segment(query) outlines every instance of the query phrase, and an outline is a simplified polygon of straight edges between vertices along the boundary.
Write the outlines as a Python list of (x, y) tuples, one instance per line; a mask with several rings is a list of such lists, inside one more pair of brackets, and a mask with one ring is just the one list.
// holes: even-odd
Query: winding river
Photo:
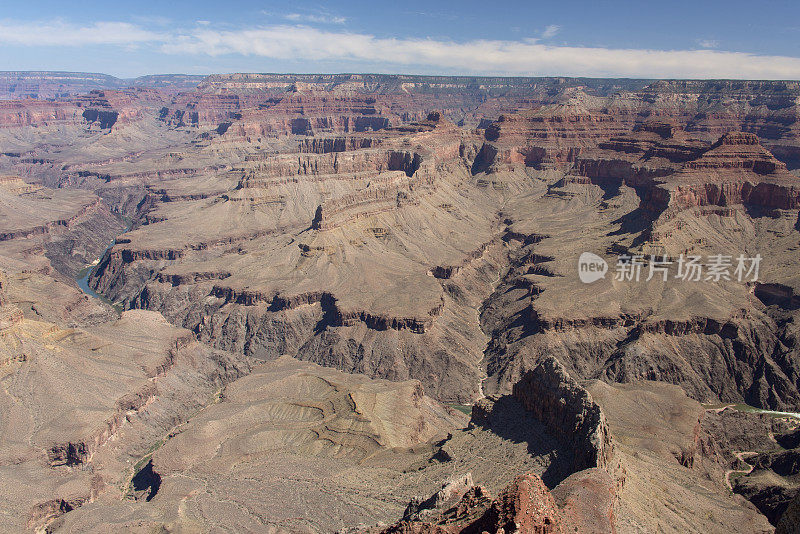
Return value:
[[(111, 301), (102, 295), (93, 290), (88, 284), (89, 277), (109, 249), (115, 245), (117, 241), (118, 236), (113, 239), (96, 260), (86, 266), (78, 272), (75, 279), (77, 284), (82, 291), (89, 296), (110, 305), (114, 305)], [(118, 235), (121, 235), (130, 231), (132, 223), (131, 221), (125, 221), (127, 222), (125, 230)]]

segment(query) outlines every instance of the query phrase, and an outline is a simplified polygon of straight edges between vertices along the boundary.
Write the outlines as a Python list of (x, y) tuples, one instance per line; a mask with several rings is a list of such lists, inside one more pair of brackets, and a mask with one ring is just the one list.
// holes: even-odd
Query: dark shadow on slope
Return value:
[(330, 327), (337, 326), (341, 323), (341, 318), (338, 310), (335, 304), (335, 299), (333, 296), (326, 294), (321, 298), (320, 303), (323, 313), (322, 317), (315, 326), (314, 331), (314, 335), (318, 335), (327, 330)]
[(153, 468), (152, 460), (149, 460), (147, 464), (134, 476), (131, 482), (134, 492), (143, 494), (146, 501), (150, 501), (157, 493), (161, 484), (161, 477)]
[(639, 207), (611, 222), (620, 225), (619, 229), (608, 233), (609, 236), (632, 234), (642, 234), (651, 227), (652, 222), (648, 213), (640, 207)]
[(621, 180), (617, 181), (611, 180), (598, 180), (596, 181), (592, 181), (593, 184), (601, 188), (604, 193), (602, 199), (603, 201), (607, 201), (619, 195), (622, 184)]
[(754, 295), (766, 306), (776, 306), (783, 310), (792, 311), (800, 309), (800, 295), (795, 294), (793, 288), (782, 284), (774, 283), (766, 283), (756, 282), (754, 286)]
[(550, 462), (540, 477), (551, 490), (572, 473), (573, 453), (560, 441), (550, 434), (543, 423), (534, 418), (532, 414), (526, 410), (518, 400), (508, 394), (497, 398), (487, 419), (474, 424), (514, 443), (526, 443), (528, 452), (531, 456), (548, 458)]

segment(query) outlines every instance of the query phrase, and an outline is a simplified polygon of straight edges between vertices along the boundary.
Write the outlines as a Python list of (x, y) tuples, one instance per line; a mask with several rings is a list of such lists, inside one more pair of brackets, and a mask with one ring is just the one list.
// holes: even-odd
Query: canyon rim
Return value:
[[(97, 21), (29, 18), (21, 5), (0, 26), (0, 132), (0, 532), (65, 532), (469, 533), (800, 532), (800, 69), (779, 23), (760, 48), (734, 30), (747, 21), (716, 20), (700, 6), (696, 15), (709, 31), (687, 50), (670, 45), (622, 47), (619, 25), (587, 6), (609, 28), (570, 30), (552, 6), (535, 5), (555, 21), (538, 29), (507, 30), (514, 17), (506, 4), (476, 23), (479, 8), (390, 14), (384, 4), (367, 14), (348, 6), (261, 7), (237, 1), (235, 13), (264, 21), (246, 23), (203, 2), (157, 19), (98, 6)], [(85, 62), (115, 58), (118, 75), (43, 69), (72, 62), (58, 48)], [(191, 60), (200, 74), (153, 74), (167, 60), (182, 68)], [(672, 25), (670, 16), (648, 8), (665, 23), (663, 39), (697, 27)], [(259, 60), (279, 71), (352, 73), (289, 74), (245, 72)], [(367, 70), (432, 74), (369, 74)]]

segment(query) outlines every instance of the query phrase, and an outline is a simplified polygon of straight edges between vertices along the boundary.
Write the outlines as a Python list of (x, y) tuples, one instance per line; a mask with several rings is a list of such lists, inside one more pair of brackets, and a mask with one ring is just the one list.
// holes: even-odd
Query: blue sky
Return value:
[(5, 2), (0, 14), (0, 70), (60, 70), (102, 72), (126, 78), (151, 73), (276, 72), (385, 72), (389, 73), (656, 77), (800, 79), (800, 1), (640, 1), (576, 2), (572, 0), (504, 2), (485, 0), (384, 2), (353, 0), (339, 2), (193, 1), (66, 2), (62, 1)]

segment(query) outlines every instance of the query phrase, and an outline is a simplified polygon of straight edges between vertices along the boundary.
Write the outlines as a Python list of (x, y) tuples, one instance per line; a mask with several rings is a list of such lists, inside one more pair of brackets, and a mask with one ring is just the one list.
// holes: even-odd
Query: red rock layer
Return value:
[(505, 164), (514, 163), (541, 168), (564, 168), (576, 160), (582, 150), (596, 146), (599, 141), (628, 131), (627, 127), (619, 123), (609, 114), (602, 112), (591, 112), (579, 104), (569, 103), (542, 107), (542, 108), (511, 115), (502, 115), (498, 121), (487, 128), (485, 134), (487, 142), (481, 152), (479, 165), (488, 167), (493, 164)]
[(66, 102), (52, 102), (30, 99), (26, 100), (0, 102), (0, 127), (36, 126), (71, 121), (80, 121), (81, 112), (74, 104)]
[(537, 534), (554, 534), (563, 532), (559, 511), (552, 496), (538, 475), (531, 473), (516, 477), (500, 494), (496, 499), (492, 500), (487, 490), (479, 486), (475, 486), (468, 490), (454, 506), (441, 512), (437, 517), (427, 521), (404, 520), (381, 531), (382, 534), (445, 534), (490, 532), (494, 533), (503, 532), (510, 533), (515, 532)]
[(108, 129), (119, 123), (140, 119), (154, 112), (164, 101), (165, 95), (157, 90), (149, 89), (129, 89), (124, 91), (104, 90), (97, 90), (81, 95), (58, 101), (48, 101), (32, 99), (0, 101), (0, 127), (44, 126), (59, 123), (85, 124), (103, 129)]

